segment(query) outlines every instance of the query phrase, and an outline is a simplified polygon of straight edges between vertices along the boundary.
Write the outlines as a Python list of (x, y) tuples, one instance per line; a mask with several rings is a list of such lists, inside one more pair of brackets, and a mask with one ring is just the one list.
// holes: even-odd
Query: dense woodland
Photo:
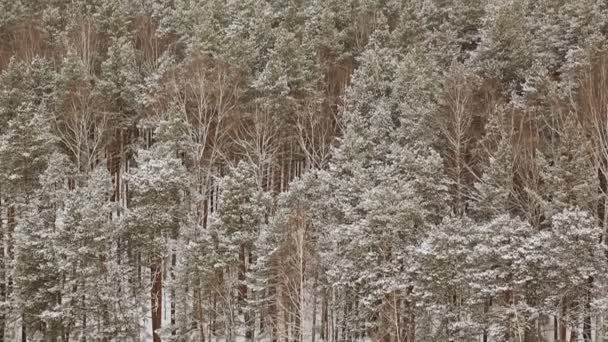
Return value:
[(382, 342), (541, 342), (608, 341), (608, 99), (608, 3), (597, 0), (0, 0), (0, 261), (0, 341), (159, 341)]

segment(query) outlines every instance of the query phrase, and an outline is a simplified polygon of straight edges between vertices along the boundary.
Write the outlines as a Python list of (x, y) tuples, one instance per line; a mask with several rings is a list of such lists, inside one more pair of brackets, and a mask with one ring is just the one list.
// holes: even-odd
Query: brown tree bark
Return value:
[(161, 337), (156, 331), (161, 328), (162, 312), (162, 264), (160, 260), (156, 260), (151, 267), (151, 278), (152, 282), (151, 295), (151, 304), (152, 324), (153, 342), (161, 342)]
[(593, 286), (594, 278), (589, 276), (588, 281), (589, 286), (585, 294), (585, 315), (583, 321), (583, 338), (584, 342), (592, 342), (592, 328), (590, 312), (591, 310), (591, 287)]
[[(171, 334), (172, 336), (176, 336), (176, 307), (175, 298), (176, 294), (175, 289), (172, 288), (171, 291), (170, 315), (171, 327)], [(175, 280), (175, 275), (174, 270), (176, 266), (176, 255), (174, 251), (171, 256), (171, 277), (172, 281)]]
[(570, 342), (577, 342), (577, 331), (575, 326), (573, 326), (570, 333)]
[[(2, 213), (2, 202), (0, 198), (0, 302), (4, 302), (6, 299), (5, 266), (4, 259), (5, 261), (4, 248), (4, 241)], [(5, 322), (6, 316), (6, 310), (0, 310), (0, 342), (4, 342)]]
[[(7, 252), (5, 260), (10, 263), (13, 259), (14, 255), (13, 254), (14, 239), (13, 241), (14, 234), (15, 224), (16, 226), (15, 217), (15, 210), (12, 205), (8, 207), (7, 216), (7, 235), (6, 240), (7, 248)], [(9, 274), (4, 272), (3, 287), (3, 291), (4, 293), (3, 300), (7, 299), (10, 295), (12, 291), (12, 280)], [(25, 318), (26, 317), (22, 316), (22, 342), (26, 341), (26, 335)], [(6, 262), (3, 263), (6, 265)]]
[(202, 287), (201, 282), (199, 277), (199, 282), (197, 287), (193, 290), (193, 297), (195, 301), (195, 308), (193, 313), (194, 315), (194, 319), (197, 323), (197, 326), (199, 330), (200, 336), (200, 342), (205, 342), (204, 316), (203, 305)]
[(279, 300), (275, 286), (270, 286), (269, 293), (270, 291), (269, 297), (272, 298), (269, 310), (272, 330), (271, 339), (272, 342), (277, 342), (278, 329), (277, 328), (278, 323), (277, 306), (276, 302)]
[[(254, 337), (255, 327), (255, 316), (246, 306), (245, 316), (246, 331), (245, 336), (248, 341), (253, 341)], [(250, 265), (254, 263), (253, 254), (250, 248), (248, 252), (248, 256), (246, 266), (246, 271)], [(247, 298), (247, 294), (248, 290), (245, 283), (245, 298)]]
[[(484, 300), (484, 309), (483, 307), (484, 317), (489, 311), (489, 310), (491, 303), (491, 298)], [(484, 328), (482, 341), (484, 342), (488, 342), (488, 334), (487, 329)]]
[[(505, 292), (505, 302), (507, 306), (511, 306), (513, 303), (513, 290), (510, 289)], [(506, 341), (510, 340), (511, 336), (511, 324), (507, 322)], [(510, 315), (509, 316), (509, 321), (512, 317), (512, 314)], [(509, 275), (509, 278), (511, 278), (511, 275)]]
[(321, 340), (326, 341), (324, 340), (328, 339), (329, 334), (328, 313), (328, 295), (327, 290), (324, 290), (322, 296), (323, 294), (322, 303), (322, 307), (321, 312), (322, 310), (321, 319)]
[(567, 342), (567, 328), (565, 320), (565, 314), (566, 310), (565, 308), (565, 304), (562, 304), (562, 313), (559, 322), (560, 323), (559, 328), (559, 341), (562, 342)]
[(408, 329), (408, 342), (415, 342), (416, 340), (416, 315), (415, 306), (416, 306), (415, 302), (412, 302), (412, 308), (410, 314), (410, 323)]
[[(241, 244), (239, 248), (239, 255), (238, 278), (239, 283), (238, 288), (238, 311), (244, 314), (245, 318), (245, 323), (247, 327), (248, 324), (248, 318), (246, 313), (245, 306), (247, 298), (246, 271), (246, 252), (244, 244)], [(248, 327), (245, 329), (249, 330)], [(246, 332), (249, 334), (249, 331)], [(250, 339), (250, 336), (247, 338)]]
[(316, 342), (316, 330), (317, 318), (316, 320), (317, 312), (317, 284), (318, 280), (316, 276), (315, 275), (315, 280), (313, 290), (313, 304), (312, 302), (313, 308), (312, 319), (311, 338), (311, 342)]
[[(82, 319), (82, 331), (87, 331), (87, 315), (86, 310), (83, 314)], [(82, 297), (82, 307), (86, 307), (86, 299), (84, 294)], [(83, 339), (83, 342), (87, 342), (87, 340), (86, 335)], [(85, 288), (84, 284), (83, 283), (83, 288)]]
[(27, 341), (26, 326), (25, 322), (25, 318), (22, 314), (22, 318), (21, 335), (21, 342), (25, 342)]
[(340, 333), (341, 340), (346, 340), (346, 325), (348, 314), (348, 309), (349, 301), (348, 296), (347, 296), (342, 307), (343, 309), (342, 319), (341, 326), (341, 335)]
[[(14, 233), (16, 223), (15, 220), (15, 210), (12, 205), (8, 208), (7, 219), (7, 253), (9, 261), (13, 259)], [(9, 277), (8, 284), (9, 289), (12, 281)]]
[(283, 304), (282, 303), (283, 311), (284, 335), (284, 341), (286, 342), (290, 342), (290, 337), (289, 328), (290, 322), (289, 307), (290, 307), (289, 303), (289, 299), (287, 295), (285, 288), (282, 292), (282, 296)]

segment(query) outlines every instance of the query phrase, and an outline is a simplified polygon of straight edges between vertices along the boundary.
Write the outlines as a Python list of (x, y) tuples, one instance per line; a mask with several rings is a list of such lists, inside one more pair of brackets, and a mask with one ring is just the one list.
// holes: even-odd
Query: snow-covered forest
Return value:
[(315, 342), (608, 342), (608, 2), (597, 0), (0, 0), (0, 244), (0, 342), (220, 341)]

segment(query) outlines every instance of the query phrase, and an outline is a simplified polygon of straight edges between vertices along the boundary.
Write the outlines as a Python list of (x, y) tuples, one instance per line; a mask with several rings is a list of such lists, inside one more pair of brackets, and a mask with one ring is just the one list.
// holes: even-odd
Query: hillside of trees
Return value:
[(220, 341), (315, 342), (593, 342), (608, 341), (608, 191), (608, 2), (597, 0), (0, 0), (0, 245), (0, 342)]

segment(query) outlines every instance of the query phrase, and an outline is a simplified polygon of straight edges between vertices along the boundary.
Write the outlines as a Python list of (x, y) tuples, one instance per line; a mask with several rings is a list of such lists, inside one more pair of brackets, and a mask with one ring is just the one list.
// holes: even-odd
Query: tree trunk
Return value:
[[(172, 336), (176, 336), (176, 306), (175, 299), (176, 293), (173, 285), (173, 287), (171, 290), (170, 314), (171, 328), (171, 334)], [(175, 279), (175, 275), (174, 270), (176, 266), (176, 255), (174, 251), (171, 256), (171, 279), (174, 283)]]
[(559, 341), (562, 342), (567, 342), (567, 329), (565, 323), (566, 322), (560, 321), (559, 337)]
[(585, 298), (585, 315), (583, 321), (583, 338), (584, 342), (592, 342), (592, 331), (590, 311), (591, 311), (591, 288), (593, 285), (593, 281), (594, 281), (593, 277), (589, 277), (588, 280), (589, 287), (586, 291)]
[(341, 324), (341, 329), (340, 336), (341, 340), (346, 341), (347, 329), (347, 318), (349, 313), (348, 308), (350, 304), (349, 298), (350, 297), (346, 296), (342, 306), (343, 310)]
[[(484, 300), (484, 309), (483, 307), (484, 316), (486, 316), (489, 311), (489, 310), (491, 303), (491, 298), (487, 298), (489, 299)], [(484, 328), (482, 341), (484, 342), (488, 342), (488, 335), (487, 328)]]
[(216, 330), (217, 312), (217, 293), (214, 292), (213, 297), (213, 309), (211, 313), (211, 334), (214, 335), (216, 334)]
[[(15, 210), (12, 205), (8, 208), (7, 219), (7, 259), (9, 263), (13, 260), (14, 232), (16, 223), (15, 220)], [(12, 286), (12, 279), (7, 275), (7, 283), (8, 295), (10, 295), (10, 289)]]
[(408, 341), (411, 342), (415, 342), (416, 340), (416, 319), (415, 306), (415, 302), (413, 302), (412, 309), (410, 315), (410, 325), (408, 331), (409, 336)]
[(311, 334), (312, 332), (311, 338), (311, 342), (315, 342), (316, 338), (316, 325), (317, 305), (317, 277), (315, 277), (315, 280), (313, 290), (313, 300), (312, 298), (313, 304), (312, 302), (313, 308), (312, 319), (312, 323)]
[(290, 307), (286, 289), (282, 290), (283, 310), (284, 332), (284, 341), (286, 342), (290, 342), (289, 337), (290, 339), (289, 328), (290, 319), (289, 316), (289, 307)]
[(239, 304), (238, 309), (240, 313), (244, 313), (244, 307), (247, 295), (247, 286), (245, 282), (247, 277), (245, 275), (246, 271), (245, 248), (244, 244), (241, 244), (239, 250), (239, 264), (238, 279), (239, 283), (238, 287), (239, 289), (238, 304)]
[[(82, 317), (83, 334), (84, 335), (83, 341), (86, 342), (87, 340), (85, 333), (87, 330), (87, 315), (85, 310)], [(82, 307), (84, 308), (88, 307), (86, 305), (86, 298), (84, 294), (82, 297)], [(85, 287), (83, 283), (83, 285), (83, 290)]]
[(332, 289), (332, 300), (331, 321), (331, 335), (332, 341), (338, 341), (338, 319), (337, 308), (337, 303), (335, 289)]
[(302, 340), (302, 320), (300, 314), (301, 307), (301, 303), (297, 302), (299, 303), (294, 304), (297, 306), (294, 311), (293, 314), (293, 324), (292, 328), (293, 332), (293, 340), (299, 342), (303, 341)]
[(576, 326), (573, 326), (571, 330), (570, 337), (570, 342), (576, 342), (577, 340), (577, 335)]
[(559, 328), (559, 341), (562, 342), (567, 342), (567, 329), (565, 319), (565, 315), (566, 311), (565, 304), (562, 304), (560, 321), (558, 322), (560, 323)]
[(152, 324), (153, 342), (161, 342), (161, 337), (156, 331), (161, 328), (162, 312), (162, 264), (160, 260), (156, 260), (151, 268), (152, 287), (151, 290), (151, 304)]
[[(13, 253), (14, 239), (13, 241), (15, 226), (15, 210), (12, 205), (8, 207), (7, 216), (7, 232), (6, 243), (7, 249), (6, 258), (3, 258), (3, 269), (4, 271), (7, 262), (10, 264), (14, 257)], [(3, 294), (2, 299), (3, 301), (7, 301), (11, 294), (12, 290), (12, 279), (8, 272), (3, 273), (2, 286), (2, 290)], [(25, 318), (22, 314), (22, 341), (26, 341), (25, 324)], [(5, 310), (1, 310), (3, 311), (2, 315), (3, 317), (2, 321), (3, 328), (2, 332), (2, 336), (4, 335), (5, 317)]]
[(320, 338), (324, 341), (328, 339), (329, 332), (328, 331), (329, 327), (328, 322), (328, 295), (327, 290), (324, 289), (322, 294), (323, 298), (322, 299), (321, 320), (321, 327)]
[(200, 280), (199, 281), (198, 288), (194, 289), (194, 297), (196, 301), (195, 319), (198, 323), (198, 326), (200, 334), (200, 342), (205, 342), (205, 335), (203, 311), (203, 299), (201, 287), (202, 287)]
[(21, 336), (21, 342), (26, 342), (27, 340), (26, 328), (25, 319), (23, 315), (22, 316)]
[(239, 307), (243, 312), (244, 316), (245, 328), (245, 336), (246, 340), (251, 341), (253, 337), (252, 325), (250, 321), (251, 319), (247, 305), (248, 293), (248, 289), (246, 281), (246, 274), (248, 266), (248, 263), (245, 256), (248, 256), (249, 262), (250, 264), (252, 255), (250, 251), (248, 254), (245, 247), (242, 243), (240, 247), (239, 258), (240, 263), (239, 268), (239, 278), (240, 286), (239, 284), (240, 303)]
[[(399, 294), (396, 290), (392, 295), (393, 299), (393, 309), (394, 315), (393, 319), (395, 323), (395, 341), (402, 342), (402, 336), (401, 313), (401, 299)], [(409, 302), (406, 301), (406, 304), (409, 308)]]
[[(511, 306), (513, 303), (513, 290), (510, 289), (505, 292), (505, 301), (507, 306)], [(509, 341), (511, 337), (511, 326), (510, 322), (512, 318), (513, 314), (509, 314), (509, 322), (507, 323), (506, 340)], [(511, 279), (511, 274), (509, 274), (509, 279)]]
[(270, 306), (269, 310), (272, 330), (272, 342), (277, 342), (278, 328), (277, 329), (278, 324), (277, 305), (278, 298), (277, 291), (275, 286), (271, 286), (270, 289), (269, 298), (271, 298), (270, 302)]
[[(2, 202), (0, 198), (0, 302), (5, 302), (6, 300), (5, 267), (4, 258), (5, 260), (4, 251), (4, 236), (3, 231), (2, 208)], [(6, 310), (2, 309), (0, 312), (0, 342), (4, 342), (5, 325), (6, 315)]]
[[(245, 312), (245, 321), (247, 326), (245, 336), (248, 341), (253, 341), (254, 337), (256, 322), (256, 315), (254, 311), (246, 305)], [(249, 250), (248, 255), (247, 262), (246, 267), (247, 265), (246, 272), (250, 265), (254, 264), (253, 254), (251, 250)], [(251, 298), (255, 298), (254, 293), (251, 293)], [(246, 299), (248, 295), (248, 290), (246, 288)]]
[(554, 332), (553, 336), (555, 342), (556, 341), (558, 340), (558, 335), (559, 327), (558, 320), (557, 316), (554, 316)]

